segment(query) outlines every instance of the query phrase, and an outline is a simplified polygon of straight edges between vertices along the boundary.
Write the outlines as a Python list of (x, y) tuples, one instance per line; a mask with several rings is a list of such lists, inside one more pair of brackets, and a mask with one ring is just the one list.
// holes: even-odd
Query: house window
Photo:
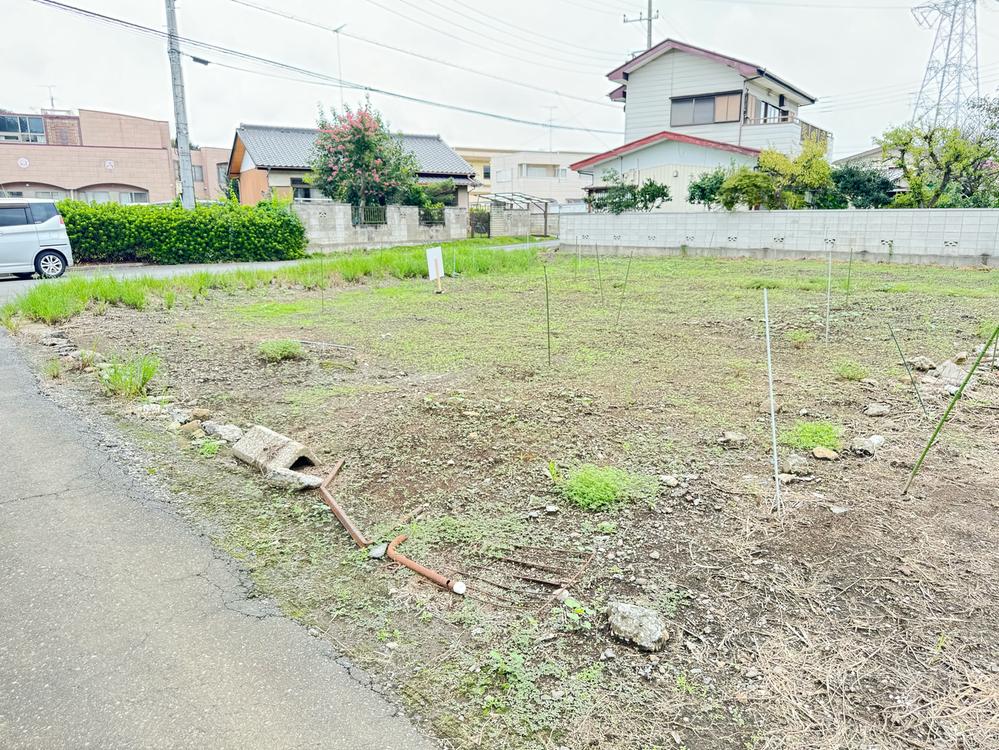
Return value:
[(311, 187), (301, 178), (291, 178), (291, 184), (293, 191), (293, 196), (294, 200), (312, 200)]
[(192, 165), (193, 175), (193, 180), (196, 182), (204, 182), (204, 173), (202, 165)]
[(141, 191), (136, 191), (134, 192), (123, 192), (119, 193), (119, 202), (122, 204), (130, 204), (149, 203), (149, 196), (147, 192)]
[(17, 141), (35, 143), (46, 143), (43, 117), (3, 115), (0, 119), (0, 141)]
[(35, 191), (35, 198), (53, 200), (63, 200), (66, 196), (64, 191)]
[(482, 175), (483, 179), (491, 179), (491, 165), (484, 165), (482, 168)]
[(227, 192), (229, 184), (228, 169), (228, 162), (225, 162), (216, 164), (218, 183), (222, 191)]
[(697, 125), (738, 121), (741, 98), (741, 93), (729, 93), (725, 94), (689, 97), (672, 100), (671, 113), (671, 126)]

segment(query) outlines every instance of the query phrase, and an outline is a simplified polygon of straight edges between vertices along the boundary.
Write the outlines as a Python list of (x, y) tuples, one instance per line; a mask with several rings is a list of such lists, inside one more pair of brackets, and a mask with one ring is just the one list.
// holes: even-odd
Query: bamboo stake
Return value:
[(778, 513), (782, 513), (783, 509), (779, 471), (779, 462), (777, 448), (776, 405), (774, 393), (772, 353), (768, 297), (768, 291), (765, 287), (763, 291), (765, 322), (766, 342), (770, 412), (772, 447), (772, 452), (775, 486), (775, 508)]
[(919, 458), (901, 495), (907, 495), (912, 483), (922, 466), (929, 451), (933, 446), (956, 403), (961, 398), (966, 387), (978, 368), (989, 346), (999, 339), (999, 325), (995, 330), (979, 354), (970, 371), (952, 398), (946, 410), (937, 425), (930, 439)]
[(906, 357), (897, 338), (892, 325), (888, 322), (889, 331), (895, 344), (907, 373), (918, 401), (925, 415), (929, 420), (930, 415), (923, 401), (913, 374)]
[(615, 326), (617, 327), (620, 323), (620, 319), (623, 309), (630, 272), (630, 268), (634, 255), (634, 251), (633, 249), (626, 267), (626, 271), (619, 308), (617, 315)]

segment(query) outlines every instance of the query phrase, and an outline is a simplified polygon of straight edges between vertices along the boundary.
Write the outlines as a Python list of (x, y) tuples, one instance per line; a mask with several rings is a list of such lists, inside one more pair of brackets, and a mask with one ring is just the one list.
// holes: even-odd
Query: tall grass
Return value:
[[(0, 307), (0, 321), (8, 328), (16, 326), (15, 315), (52, 325), (70, 319), (84, 311), (92, 304), (120, 306), (143, 310), (149, 306), (150, 297), (160, 298), (165, 309), (173, 307), (179, 296), (196, 300), (204, 297), (212, 290), (246, 290), (273, 284), (302, 287), (308, 289), (325, 288), (334, 283), (358, 283), (367, 279), (406, 279), (427, 277), (426, 246), (391, 248), (370, 252), (360, 251), (310, 259), (274, 270), (239, 270), (215, 273), (201, 272), (168, 278), (139, 277), (126, 279), (107, 277), (73, 277), (63, 280), (38, 284), (24, 295)], [(537, 250), (525, 249), (507, 251), (491, 249), (488, 242), (471, 240), (445, 244), (446, 254), (456, 258), (453, 267), (460, 275), (523, 272), (537, 262)]]
[(145, 354), (132, 357), (128, 359), (114, 359), (102, 366), (99, 371), (99, 378), (103, 386), (109, 393), (127, 398), (133, 398), (146, 394), (150, 382), (159, 370), (160, 364), (159, 358), (154, 355)]

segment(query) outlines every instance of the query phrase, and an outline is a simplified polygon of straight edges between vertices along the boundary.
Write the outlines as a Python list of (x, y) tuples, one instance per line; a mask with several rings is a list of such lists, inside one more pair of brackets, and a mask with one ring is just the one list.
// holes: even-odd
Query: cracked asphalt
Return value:
[(124, 470), (122, 458), (77, 414), (60, 407), (39, 391), (37, 381), (7, 335), (0, 334), (0, 647), (0, 748), (325, 748), (359, 750), (431, 750), (438, 747), (369, 686), (366, 677), (333, 652), (331, 646), (280, 614), (271, 602), (248, 595), (249, 585), (234, 563), (211, 546), (211, 542), (160, 500), (142, 477)]

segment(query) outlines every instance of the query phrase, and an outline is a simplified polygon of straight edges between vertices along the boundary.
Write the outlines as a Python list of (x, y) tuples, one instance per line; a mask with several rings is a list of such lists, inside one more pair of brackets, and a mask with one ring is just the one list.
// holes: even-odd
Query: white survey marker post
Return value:
[(443, 268), (442, 246), (435, 246), (427, 249), (426, 253), (428, 268), (428, 278), (432, 281), (436, 280), (437, 286), (436, 293), (442, 293), (442, 279), (444, 275)]

